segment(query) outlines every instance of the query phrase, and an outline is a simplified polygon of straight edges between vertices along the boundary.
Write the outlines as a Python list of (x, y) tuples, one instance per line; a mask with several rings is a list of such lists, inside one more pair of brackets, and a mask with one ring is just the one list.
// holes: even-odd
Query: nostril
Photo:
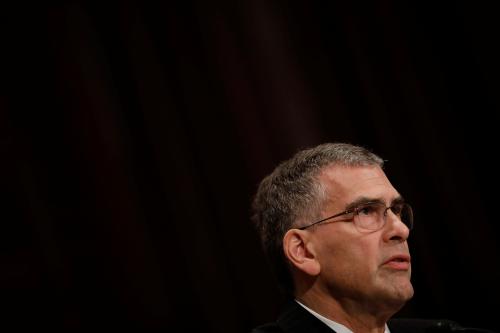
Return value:
[(390, 240), (403, 241), (404, 241), (404, 238), (402, 236), (398, 235), (395, 235), (391, 237)]

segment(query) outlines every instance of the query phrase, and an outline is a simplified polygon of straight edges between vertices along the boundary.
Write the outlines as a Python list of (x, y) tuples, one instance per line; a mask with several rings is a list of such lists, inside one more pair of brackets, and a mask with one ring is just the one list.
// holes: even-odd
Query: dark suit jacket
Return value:
[(331, 333), (334, 331), (306, 310), (295, 301), (291, 301), (284, 309), (278, 318), (276, 322), (265, 324), (254, 329), (251, 333), (326, 333)]
[[(265, 324), (254, 329), (251, 333), (330, 333), (335, 332), (325, 324), (310, 313), (296, 302), (292, 301), (286, 306), (276, 322)], [(392, 319), (387, 323), (391, 333), (417, 333), (446, 332), (452, 332), (453, 328), (460, 327), (455, 322), (444, 320), (408, 319)]]

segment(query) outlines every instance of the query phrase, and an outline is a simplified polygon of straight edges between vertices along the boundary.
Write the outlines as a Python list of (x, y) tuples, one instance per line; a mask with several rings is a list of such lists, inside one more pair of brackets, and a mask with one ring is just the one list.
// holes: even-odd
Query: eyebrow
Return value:
[[(360, 206), (371, 203), (381, 203), (385, 205), (385, 201), (379, 198), (373, 198), (361, 196), (347, 205), (345, 209), (345, 211), (350, 211)], [(391, 206), (398, 203), (403, 203), (405, 202), (404, 198), (400, 195), (398, 196), (392, 200), (390, 204)]]

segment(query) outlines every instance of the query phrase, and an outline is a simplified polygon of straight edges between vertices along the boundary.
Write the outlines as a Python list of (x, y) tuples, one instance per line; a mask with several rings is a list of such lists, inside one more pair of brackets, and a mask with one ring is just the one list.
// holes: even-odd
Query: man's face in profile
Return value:
[[(413, 295), (413, 288), (410, 281), (411, 269), (407, 239), (410, 230), (388, 209), (386, 224), (380, 230), (363, 232), (357, 229), (351, 219), (326, 223), (312, 232), (312, 239), (321, 269), (318, 278), (322, 286), (336, 299), (347, 304), (354, 302), (377, 310), (398, 311)], [(379, 167), (349, 167), (335, 166), (325, 168), (318, 178), (325, 186), (328, 198), (321, 215), (325, 217), (344, 211), (348, 205), (361, 199), (380, 201), (389, 206), (400, 196)]]

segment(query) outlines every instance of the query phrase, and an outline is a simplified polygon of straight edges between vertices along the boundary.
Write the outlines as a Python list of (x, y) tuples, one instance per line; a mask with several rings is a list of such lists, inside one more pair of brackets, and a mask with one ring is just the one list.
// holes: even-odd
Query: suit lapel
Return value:
[(301, 306), (294, 301), (291, 301), (285, 308), (281, 314), (277, 321), (278, 326), (284, 331), (288, 333), (334, 333), (334, 331), (321, 321), (314, 316)]

